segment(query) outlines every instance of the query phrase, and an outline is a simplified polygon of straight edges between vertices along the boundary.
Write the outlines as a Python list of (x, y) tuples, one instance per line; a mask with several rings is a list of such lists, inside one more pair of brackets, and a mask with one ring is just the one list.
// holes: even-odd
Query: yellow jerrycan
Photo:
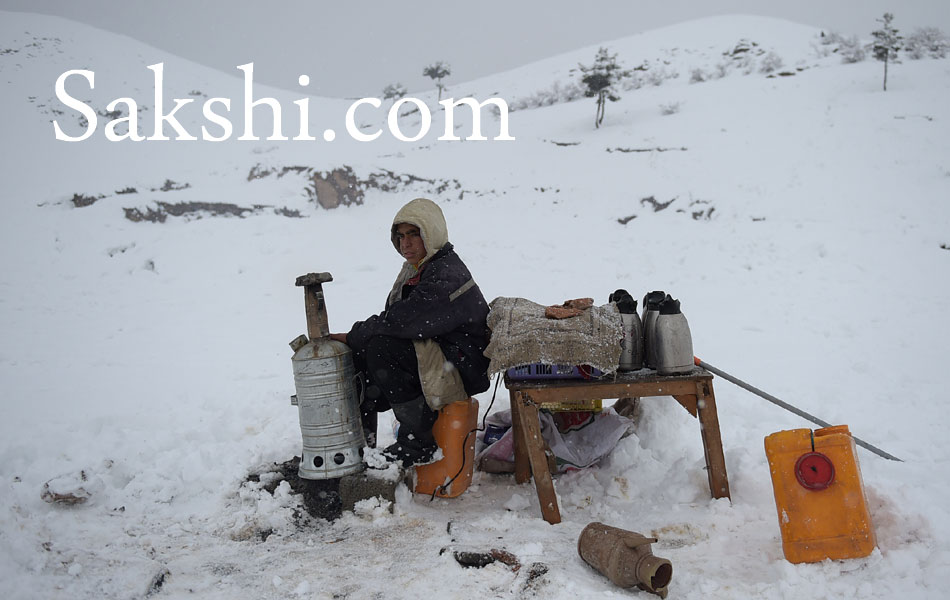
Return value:
[(826, 559), (842, 559), (864, 557), (872, 552), (876, 543), (854, 441), (846, 424), (816, 430), (800, 429), (777, 432), (765, 437), (765, 449), (769, 464), (785, 558), (792, 563), (817, 562)]
[(434, 463), (415, 467), (414, 482), (414, 493), (432, 495), (447, 498), (451, 498), (461, 495), (469, 486), (473, 477), (477, 420), (479, 404), (474, 398), (448, 404), (440, 409), (437, 419), (433, 427), (433, 435), (444, 456)]

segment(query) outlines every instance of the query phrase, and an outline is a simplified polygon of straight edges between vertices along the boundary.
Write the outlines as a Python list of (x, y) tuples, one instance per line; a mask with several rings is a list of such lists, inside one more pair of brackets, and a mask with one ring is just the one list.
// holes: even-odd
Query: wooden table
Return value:
[(517, 483), (524, 483), (533, 475), (543, 517), (548, 523), (557, 524), (561, 519), (542, 439), (538, 414), (539, 407), (545, 403), (570, 402), (610, 399), (672, 396), (694, 417), (699, 420), (710, 490), (713, 498), (730, 497), (711, 373), (696, 366), (693, 371), (683, 375), (661, 376), (649, 369), (607, 376), (601, 379), (583, 380), (510, 380), (506, 375), (505, 383), (510, 395), (515, 446), (515, 474)]

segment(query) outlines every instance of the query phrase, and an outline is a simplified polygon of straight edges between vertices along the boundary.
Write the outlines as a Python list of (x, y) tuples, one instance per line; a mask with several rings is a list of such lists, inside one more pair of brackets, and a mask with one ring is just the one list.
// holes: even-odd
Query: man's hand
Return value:
[(331, 333), (329, 336), (331, 340), (333, 340), (347, 344), (347, 334), (343, 333)]

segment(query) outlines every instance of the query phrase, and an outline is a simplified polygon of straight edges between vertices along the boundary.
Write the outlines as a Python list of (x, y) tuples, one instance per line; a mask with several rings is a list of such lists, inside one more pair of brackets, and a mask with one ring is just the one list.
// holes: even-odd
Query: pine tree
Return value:
[(870, 46), (872, 52), (875, 59), (884, 62), (884, 73), (883, 90), (886, 91), (888, 67), (889, 62), (898, 63), (897, 53), (901, 48), (902, 37), (898, 34), (898, 30), (891, 25), (893, 18), (892, 13), (885, 13), (882, 19), (876, 19), (883, 24), (882, 28), (871, 33), (874, 40)]
[(437, 88), (439, 92), (438, 97), (441, 101), (441, 94), (445, 87), (442, 83), (442, 79), (450, 75), (451, 75), (451, 66), (441, 60), (426, 67), (422, 74), (436, 81)]
[(598, 128), (604, 119), (606, 100), (615, 101), (619, 100), (618, 85), (623, 78), (630, 75), (630, 71), (625, 71), (617, 61), (617, 54), (610, 55), (605, 47), (600, 47), (596, 55), (594, 63), (590, 66), (579, 64), (578, 69), (584, 74), (580, 81), (586, 86), (585, 97), (597, 97), (597, 108), (595, 118), (595, 128)]

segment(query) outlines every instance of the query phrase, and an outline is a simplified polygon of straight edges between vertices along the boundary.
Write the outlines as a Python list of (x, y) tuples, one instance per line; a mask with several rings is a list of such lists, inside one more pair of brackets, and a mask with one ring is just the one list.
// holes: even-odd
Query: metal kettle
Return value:
[(680, 308), (680, 302), (668, 295), (659, 306), (654, 326), (654, 336), (656, 359), (656, 369), (659, 375), (669, 375), (680, 374), (692, 371), (694, 367), (693, 350), (691, 336), (688, 323)]
[(643, 301), (643, 310), (642, 323), (644, 335), (644, 363), (647, 368), (656, 368), (656, 357), (655, 326), (656, 318), (659, 313), (659, 305), (668, 295), (662, 291), (652, 291), (645, 295)]
[(626, 290), (620, 289), (609, 296), (609, 301), (615, 303), (620, 313), (623, 331), (622, 347), (618, 370), (622, 372), (638, 370), (643, 367), (644, 344), (643, 339), (643, 329), (641, 320), (637, 312), (637, 302)]

